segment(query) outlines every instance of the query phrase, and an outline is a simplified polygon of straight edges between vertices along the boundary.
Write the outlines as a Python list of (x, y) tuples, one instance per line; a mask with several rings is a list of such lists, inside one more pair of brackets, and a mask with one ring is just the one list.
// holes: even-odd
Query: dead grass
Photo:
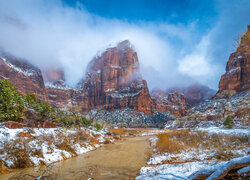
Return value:
[[(45, 142), (48, 146), (48, 150), (47, 153), (53, 153), (55, 146), (60, 149), (68, 152), (74, 156), (78, 155), (73, 147), (78, 142), (82, 147), (86, 147), (85, 142), (89, 141), (90, 137), (88, 133), (84, 130), (80, 130), (75, 133), (69, 134), (65, 134), (64, 132), (60, 132), (55, 136), (51, 134), (45, 134), (38, 137), (32, 136), (27, 137), (25, 136), (18, 136), (17, 139), (3, 142), (1, 142), (3, 148), (0, 149), (0, 154), (6, 154), (6, 159), (7, 159), (13, 162), (12, 166), (10, 167), (7, 166), (4, 161), (0, 161), (0, 173), (4, 171), (4, 167), (7, 167), (13, 169), (23, 168), (30, 167), (34, 165), (30, 158), (30, 156), (41, 158), (45, 158), (42, 151), (42, 146)], [(31, 141), (33, 145), (33, 140), (36, 143), (37, 147), (31, 147), (30, 144)], [(40, 164), (46, 164), (42, 160)], [(92, 143), (95, 143), (94, 139)], [(66, 158), (65, 156), (62, 157)]]
[(146, 132), (154, 130), (154, 131), (161, 130), (163, 129), (151, 129), (135, 128), (131, 129), (123, 128), (118, 128), (116, 129), (109, 129), (107, 130), (115, 135), (121, 135), (119, 136), (128, 135), (134, 136), (132, 135), (137, 135), (143, 132)]
[(196, 131), (192, 131), (188, 129), (186, 130), (174, 130), (167, 133), (160, 134), (156, 136), (158, 136), (158, 140), (156, 144), (156, 148), (159, 153), (169, 153), (176, 154), (182, 151), (187, 151), (191, 149), (196, 149), (200, 148), (204, 150), (212, 150), (216, 151), (215, 158), (221, 160), (225, 160), (229, 159), (233, 157), (233, 150), (239, 149), (242, 147), (249, 147), (249, 137), (242, 135), (227, 135), (213, 134), (211, 135), (206, 132)]
[(11, 142), (6, 142), (5, 141), (3, 150), (7, 153), (6, 155), (8, 158), (9, 159), (13, 160), (13, 166), (12, 164), (11, 168), (24, 168), (33, 166), (33, 164), (31, 160), (30, 161), (29, 153), (32, 151), (28, 144), (30, 140), (29, 140), (25, 138), (21, 137)]

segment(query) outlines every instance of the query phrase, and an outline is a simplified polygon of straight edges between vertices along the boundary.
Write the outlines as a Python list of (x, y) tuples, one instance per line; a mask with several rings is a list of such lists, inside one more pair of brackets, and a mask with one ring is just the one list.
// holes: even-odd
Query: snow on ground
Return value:
[(16, 66), (12, 64), (3, 57), (0, 57), (9, 67), (27, 76), (31, 76), (35, 75), (35, 72), (32, 70), (25, 71), (18, 67), (16, 67)]
[(155, 135), (159, 134), (164, 133), (167, 131), (165, 130), (155, 130), (151, 129), (153, 130), (142, 132), (144, 133), (140, 133), (139, 136), (148, 136)]
[(239, 175), (240, 174), (243, 174), (249, 172), (250, 172), (250, 166), (248, 166), (246, 167), (241, 169), (237, 171)]
[(209, 150), (195, 149), (191, 149), (188, 151), (182, 151), (181, 153), (175, 154), (170, 153), (158, 154), (153, 155), (147, 163), (149, 165), (153, 165), (160, 164), (165, 161), (174, 161), (172, 160), (179, 161), (194, 161), (194, 159), (201, 161), (208, 160), (206, 159), (211, 159), (215, 154), (215, 152)]
[[(29, 149), (27, 150), (30, 159), (34, 165), (39, 165), (41, 161), (46, 163), (50, 163), (58, 161), (75, 156), (75, 154), (62, 148), (60, 149), (58, 145), (62, 143), (65, 138), (70, 142), (74, 139), (69, 137), (79, 132), (79, 129), (68, 130), (61, 128), (32, 128), (14, 129), (10, 129), (0, 124), (0, 159), (9, 167), (13, 165), (16, 159), (16, 157), (11, 154), (7, 148), (12, 147), (12, 148)], [(113, 141), (112, 137), (106, 137), (104, 131), (100, 131), (98, 132), (94, 130), (85, 128), (81, 128), (82, 132), (86, 133), (86, 136), (93, 137), (96, 139), (97, 143), (91, 143), (88, 141), (79, 141), (73, 144), (71, 143), (70, 147), (74, 150), (77, 155), (82, 154), (95, 149), (102, 145), (107, 138), (112, 142)], [(21, 142), (17, 142), (20, 138), (20, 133), (26, 133), (32, 136), (30, 137), (23, 137)], [(37, 151), (43, 153), (38, 155), (31, 152)], [(27, 144), (23, 144), (26, 140)]]
[[(247, 163), (249, 163), (250, 161), (250, 155), (242, 157), (231, 159), (233, 160), (221, 162), (215, 165), (209, 166), (206, 167), (200, 170), (196, 173), (193, 174), (188, 178), (192, 179), (196, 178), (198, 175), (203, 174), (212, 174), (206, 179), (209, 180), (215, 179), (217, 178), (227, 170), (231, 167), (236, 164)], [(247, 170), (247, 167), (242, 169), (239, 171), (243, 171), (243, 172)]]
[(224, 129), (217, 127), (211, 127), (207, 128), (198, 128), (194, 130), (201, 131), (205, 131), (212, 134), (220, 134), (235, 135), (245, 135), (250, 136), (250, 129)]
[(136, 180), (145, 180), (145, 179), (149, 180), (168, 179), (187, 179), (188, 177), (189, 176), (200, 169), (216, 162), (210, 162), (206, 161), (200, 162), (196, 161), (198, 162), (190, 162), (179, 164), (166, 164), (154, 167), (142, 167), (140, 171), (140, 176), (137, 177)]
[[(209, 171), (214, 172), (213, 178), (214, 177), (218, 176), (219, 172), (214, 171), (218, 169), (223, 169), (222, 167), (228, 168), (232, 163), (244, 161), (249, 161), (250, 156), (246, 156), (250, 151), (250, 149), (239, 149), (232, 151), (236, 157), (243, 156), (243, 157), (233, 159), (232, 161), (227, 162), (225, 161), (219, 162), (214, 158), (216, 151), (212, 149), (196, 149), (189, 149), (176, 154), (169, 153), (157, 154), (155, 149), (154, 152), (156, 153), (151, 157), (147, 163), (149, 167), (142, 167), (140, 171), (140, 175), (135, 179), (138, 180), (145, 179), (150, 180), (150, 179), (154, 180), (161, 179), (193, 179), (188, 176), (195, 177), (195, 172), (200, 171), (205, 173)], [(208, 128), (198, 128), (193, 131), (205, 131), (209, 133), (209, 134), (236, 135), (250, 136), (250, 129), (224, 129), (216, 127), (212, 127)], [(154, 136), (155, 137), (150, 138), (151, 144), (153, 147), (156, 145), (158, 137)], [(243, 169), (238, 173), (244, 173), (245, 171), (249, 171), (249, 167)], [(165, 162), (178, 162), (182, 162), (180, 163), (162, 164)]]

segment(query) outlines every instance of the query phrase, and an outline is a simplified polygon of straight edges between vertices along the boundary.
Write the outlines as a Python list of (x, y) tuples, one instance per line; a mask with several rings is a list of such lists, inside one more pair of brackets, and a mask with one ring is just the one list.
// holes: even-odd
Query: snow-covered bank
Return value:
[(199, 131), (203, 131), (207, 132), (211, 134), (220, 134), (235, 135), (243, 135), (250, 136), (250, 129), (225, 129), (217, 127), (210, 127), (206, 128), (196, 128), (195, 130)]
[[(205, 170), (206, 168), (211, 169), (213, 166), (215, 170), (218, 164), (220, 169), (230, 166), (234, 162), (238, 162), (247, 157), (250, 164), (249, 154), (250, 149), (249, 145), (250, 129), (225, 129), (219, 128), (212, 127), (208, 128), (199, 128), (191, 130), (186, 129), (178, 130), (183, 132), (183, 134), (177, 130), (169, 131), (169, 134), (170, 135), (166, 135), (167, 139), (164, 139), (166, 143), (176, 142), (184, 145), (185, 147), (186, 138), (188, 143), (192, 143), (189, 139), (197, 136), (191, 136), (188, 138), (189, 134), (192, 134), (205, 137), (197, 140), (198, 146), (196, 147), (189, 146), (185, 149), (179, 149), (174, 152), (159, 152), (157, 148), (160, 136), (156, 136), (151, 138), (151, 144), (154, 149), (154, 153), (147, 163), (149, 165), (140, 169), (140, 174), (135, 180), (148, 179), (192, 179), (193, 175), (197, 172)], [(205, 142), (206, 141), (213, 141), (214, 138), (222, 143), (222, 145), (218, 147), (218, 143), (215, 142), (216, 146), (210, 146), (204, 145), (200, 142), (203, 138)], [(246, 168), (238, 173), (244, 174), (250, 168)], [(226, 161), (231, 158), (236, 158), (233, 160)], [(231, 156), (226, 157), (224, 156), (228, 154)], [(226, 153), (222, 151), (228, 151)]]
[(114, 142), (113, 136), (107, 135), (106, 131), (96, 131), (92, 129), (83, 128), (79, 129), (72, 129), (72, 130), (61, 128), (30, 128), (14, 129), (10, 129), (4, 126), (0, 126), (0, 157), (1, 163), (5, 166), (9, 168), (17, 168), (23, 165), (23, 167), (34, 166), (42, 164), (46, 164), (66, 159), (95, 149), (99, 147), (107, 141), (110, 143)]
[(141, 168), (140, 172), (140, 176), (137, 177), (136, 180), (146, 180), (144, 179), (151, 180), (165, 179), (174, 180), (178, 180), (182, 179), (189, 180), (195, 179), (199, 177), (202, 179), (201, 176), (205, 179), (210, 180), (218, 178), (222, 176), (228, 172), (228, 171), (234, 169), (236, 166), (236, 169), (241, 169), (237, 171), (239, 175), (249, 172), (250, 170), (249, 166), (250, 162), (250, 155), (242, 157), (238, 158), (235, 158), (229, 161), (221, 161), (223, 162), (215, 161), (208, 161), (198, 162), (198, 161), (179, 164), (166, 164), (154, 167), (145, 167)]

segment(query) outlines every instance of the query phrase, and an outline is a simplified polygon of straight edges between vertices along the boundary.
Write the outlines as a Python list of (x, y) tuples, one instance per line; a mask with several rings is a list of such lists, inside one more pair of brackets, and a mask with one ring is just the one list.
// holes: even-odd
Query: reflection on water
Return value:
[[(0, 179), (7, 179), (11, 177), (11, 175), (13, 180), (13, 175), (19, 176), (19, 178), (22, 173), (22, 179), (33, 179), (41, 174), (48, 175), (46, 179), (59, 179), (72, 180), (89, 179), (87, 178), (96, 179), (103, 179), (101, 180), (116, 179), (125, 180), (130, 179), (134, 179), (138, 173), (141, 167), (145, 165), (147, 161), (147, 155), (149, 151), (149, 144), (147, 140), (150, 136), (145, 136), (143, 137), (135, 137), (129, 138), (122, 142), (118, 142), (115, 144), (105, 145), (104, 147), (77, 157), (64, 161), (56, 163), (51, 166), (47, 167), (35, 168), (29, 168), (12, 173), (0, 176)], [(26, 174), (30, 174), (34, 177), (23, 176)]]

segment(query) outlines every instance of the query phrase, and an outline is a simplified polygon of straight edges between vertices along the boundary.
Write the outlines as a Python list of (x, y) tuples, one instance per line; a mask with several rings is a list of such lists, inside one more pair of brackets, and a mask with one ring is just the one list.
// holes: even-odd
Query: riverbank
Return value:
[(48, 176), (54, 179), (89, 179), (87, 178), (96, 179), (134, 179), (138, 174), (141, 167), (146, 165), (146, 163), (151, 154), (150, 144), (148, 140), (151, 136), (135, 136), (131, 137), (127, 137), (124, 141), (118, 141), (114, 144), (107, 144), (102, 147), (95, 150), (60, 162), (54, 163), (50, 166), (35, 167), (31, 168), (27, 168), (6, 174), (0, 175), (0, 179), (4, 179), (3, 180), (15, 177), (23, 178), (28, 179), (32, 179), (31, 177), (26, 175), (31, 175), (34, 177), (39, 177), (44, 171), (44, 176)]
[[(93, 129), (82, 128), (78, 129), (48, 128), (50, 129), (39, 128), (25, 129), (26, 128), (14, 129), (10, 129), (2, 126), (0, 129), (0, 133), (2, 153), (0, 157), (2, 161), (3, 172), (14, 171), (13, 173), (9, 173), (6, 177), (10, 177), (14, 175), (18, 172), (23, 172), (23, 170), (14, 170), (17, 168), (25, 168), (34, 166), (38, 166), (30, 169), (38, 169), (37, 175), (45, 170), (40, 170), (38, 167), (42, 165), (47, 166), (51, 168), (50, 163), (55, 167), (56, 162), (61, 161), (60, 164), (66, 159), (72, 158), (76, 156), (77, 159), (80, 155), (99, 148), (103, 146), (103, 145), (116, 143), (118, 148), (122, 144), (123, 140), (131, 137), (138, 136), (138, 137), (166, 132), (165, 130), (151, 129), (113, 129), (102, 131), (97, 131)], [(112, 159), (119, 159), (119, 153), (117, 153), (117, 156)], [(127, 150), (132, 156), (134, 152), (130, 152), (128, 148)], [(109, 154), (108, 148), (105, 153)], [(126, 144), (125, 146), (121, 149), (126, 149)], [(99, 156), (104, 156), (101, 152)], [(6, 176), (0, 176), (1, 179)], [(23, 152), (23, 156), (19, 155)], [(144, 147), (141, 148), (143, 152)], [(20, 165), (27, 165), (25, 167)], [(7, 149), (11, 147), (13, 149)]]

